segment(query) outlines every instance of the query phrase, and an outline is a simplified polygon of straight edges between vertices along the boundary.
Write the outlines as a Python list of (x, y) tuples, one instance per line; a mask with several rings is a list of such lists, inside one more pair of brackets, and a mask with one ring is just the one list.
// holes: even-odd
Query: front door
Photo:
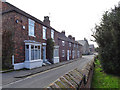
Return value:
[(46, 48), (47, 47), (43, 46), (43, 62), (45, 62), (46, 56)]
[(69, 50), (67, 50), (67, 60), (69, 60)]

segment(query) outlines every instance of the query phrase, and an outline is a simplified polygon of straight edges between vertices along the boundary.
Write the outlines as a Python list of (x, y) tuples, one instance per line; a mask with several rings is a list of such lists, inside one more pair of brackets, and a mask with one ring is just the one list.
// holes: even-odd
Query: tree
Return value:
[(53, 39), (49, 38), (51, 39), (47, 39), (46, 52), (46, 56), (49, 62), (53, 63), (53, 56), (54, 44)]
[(115, 74), (119, 74), (120, 76), (119, 70), (120, 72), (120, 5), (117, 6), (116, 5), (114, 9), (111, 9), (111, 11), (107, 11), (103, 14), (102, 21), (101, 20), (100, 24), (95, 26), (95, 33), (94, 31), (93, 36), (99, 47), (99, 50), (98, 50), (101, 62), (102, 65), (105, 72)]

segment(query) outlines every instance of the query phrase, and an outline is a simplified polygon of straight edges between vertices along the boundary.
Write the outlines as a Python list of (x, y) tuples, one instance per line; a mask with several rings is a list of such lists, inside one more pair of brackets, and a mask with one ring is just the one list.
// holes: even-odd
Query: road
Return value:
[(42, 88), (46, 87), (51, 83), (57, 79), (61, 76), (70, 71), (71, 70), (75, 69), (76, 68), (81, 68), (91, 60), (92, 60), (94, 56), (92, 55), (87, 55), (89, 56), (84, 56), (80, 59), (71, 63), (55, 68), (51, 69), (52, 70), (47, 70), (47, 71), (32, 75), (33, 76), (27, 76), (29, 77), (19, 79), (18, 81), (12, 82), (6, 85), (3, 85), (3, 88)]

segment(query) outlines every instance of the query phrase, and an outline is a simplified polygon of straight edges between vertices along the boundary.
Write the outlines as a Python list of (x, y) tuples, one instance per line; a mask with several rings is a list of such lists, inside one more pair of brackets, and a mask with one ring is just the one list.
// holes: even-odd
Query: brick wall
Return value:
[[(55, 45), (59, 45), (59, 53), (60, 61), (64, 61), (67, 60), (67, 50), (71, 50), (71, 54), (70, 59), (72, 59), (72, 52), (74, 44), (71, 45), (71, 47), (69, 47), (69, 41), (65, 41), (65, 46), (62, 46), (62, 40), (60, 39), (58, 39), (58, 35), (61, 33), (57, 31), (52, 28), (53, 27), (48, 26), (43, 23), (41, 22), (43, 21), (38, 20), (35, 18), (22, 11), (21, 11), (17, 8), (8, 3), (2, 3), (3, 5), (3, 11), (1, 12), (6, 12), (10, 10), (13, 12), (5, 13), (3, 15), (3, 19), (2, 17), (3, 21), (2, 23), (3, 25), (3, 32), (7, 31), (8, 30), (12, 32), (12, 39), (14, 43), (13, 52), (11, 55), (11, 57), (13, 53), (14, 54), (15, 62), (16, 63), (20, 63), (25, 61), (25, 44), (24, 40), (33, 40), (37, 42), (46, 43), (46, 40), (43, 39), (43, 34), (42, 36), (43, 30), (43, 24), (46, 28), (47, 26), (47, 35), (46, 33), (47, 39), (50, 38), (51, 38), (51, 29), (53, 29), (54, 31), (54, 35)], [(33, 37), (28, 35), (28, 20), (29, 18), (33, 20), (34, 18), (35, 24), (35, 28), (34, 33), (35, 31), (35, 37)], [(62, 57), (62, 50), (65, 50), (65, 57)], [(23, 25), (26, 28), (24, 29), (23, 30)], [(77, 52), (75, 57), (76, 59), (77, 57)], [(42, 50), (41, 48), (41, 52), (43, 52)], [(3, 40), (6, 41), (7, 43), (7, 40)], [(15, 9), (14, 10), (14, 11), (11, 10)], [(74, 49), (77, 50), (79, 49)], [(42, 54), (41, 56), (43, 56)]]

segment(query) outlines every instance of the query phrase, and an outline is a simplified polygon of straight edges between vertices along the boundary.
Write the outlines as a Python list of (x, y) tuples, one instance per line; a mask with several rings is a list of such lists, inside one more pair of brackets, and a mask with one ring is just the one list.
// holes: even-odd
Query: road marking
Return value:
[[(66, 65), (71, 64), (73, 63), (69, 63), (58, 67), (56, 67), (52, 69), (47, 70), (43, 72), (32, 75), (20, 80), (18, 80), (14, 82), (9, 83), (9, 84), (1, 86), (4, 88), (7, 86), (20, 82), (31, 78), (38, 75), (48, 72), (54, 70), (58, 69), (65, 66)], [(77, 61), (79, 61), (78, 59)]]
[[(66, 64), (52, 69), (47, 70), (43, 72), (32, 75), (27, 77), (27, 78), (31, 78), (35, 76), (43, 74), (50, 71), (58, 69), (62, 67), (66, 66), (66, 65)], [(67, 66), (68, 64), (72, 64), (72, 63), (68, 63)]]
[(12, 82), (6, 85), (1, 86), (4, 88), (7, 86), (14, 84), (18, 82), (24, 81), (25, 80), (29, 78), (25, 78), (14, 82)]

